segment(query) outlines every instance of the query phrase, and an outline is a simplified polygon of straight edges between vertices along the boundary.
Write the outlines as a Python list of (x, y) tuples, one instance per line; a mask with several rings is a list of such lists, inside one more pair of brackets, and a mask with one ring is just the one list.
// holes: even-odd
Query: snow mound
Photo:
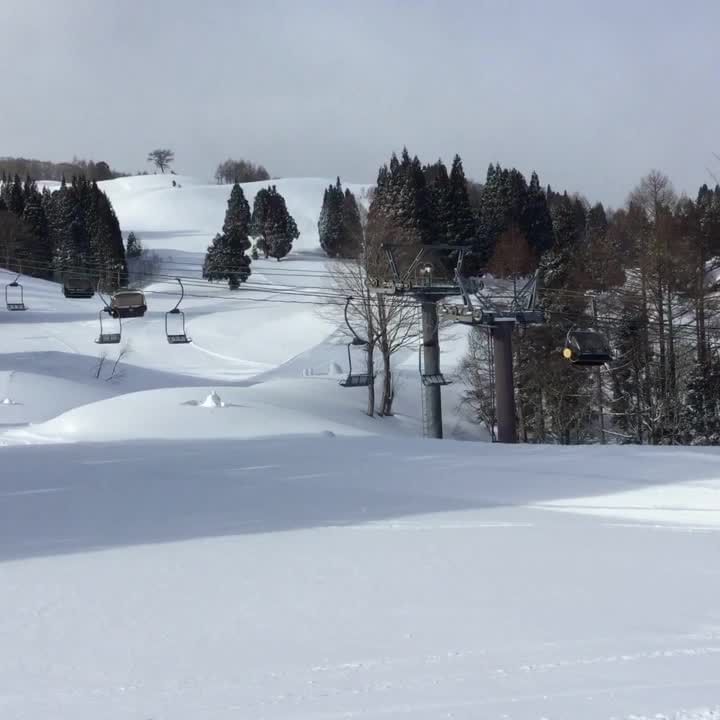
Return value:
[[(124, 441), (134, 439), (191, 439), (252, 438), (274, 436), (320, 434), (330, 431), (339, 435), (367, 435), (368, 431), (342, 423), (330, 421), (323, 414), (301, 409), (303, 403), (297, 403), (297, 407), (290, 407), (291, 403), (274, 404), (267, 402), (262, 393), (252, 392), (252, 388), (227, 390), (225, 394), (231, 393), (233, 402), (223, 402), (213, 390), (208, 389), (206, 399), (200, 403), (186, 400), (190, 388), (168, 388), (127, 394), (75, 408), (49, 421), (32, 426), (26, 430), (8, 431), (4, 436), (7, 440), (47, 442), (102, 441)], [(190, 408), (199, 406), (206, 408), (223, 407), (227, 412), (199, 415)]]
[(200, 407), (207, 408), (221, 408), (225, 407), (225, 403), (221, 399), (219, 395), (214, 391), (208, 395), (202, 403), (200, 403)]

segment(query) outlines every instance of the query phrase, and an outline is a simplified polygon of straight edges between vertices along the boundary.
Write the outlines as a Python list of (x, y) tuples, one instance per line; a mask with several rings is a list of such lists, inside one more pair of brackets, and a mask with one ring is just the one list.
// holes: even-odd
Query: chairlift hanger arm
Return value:
[(353, 298), (352, 296), (347, 296), (344, 310), (344, 314), (345, 322), (349, 330), (353, 337), (353, 344), (360, 345), (368, 345), (370, 341), (362, 339), (354, 329), (351, 324), (349, 318), (348, 310)]
[(181, 279), (178, 277), (174, 278), (180, 286), (181, 292), (180, 297), (176, 304), (170, 312), (175, 313), (179, 312), (179, 307), (184, 297), (184, 286)]

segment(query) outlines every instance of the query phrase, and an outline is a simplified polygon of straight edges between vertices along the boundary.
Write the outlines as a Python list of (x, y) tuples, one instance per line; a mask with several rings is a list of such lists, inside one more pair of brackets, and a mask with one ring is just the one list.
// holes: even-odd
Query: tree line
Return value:
[(0, 259), (6, 268), (24, 274), (47, 279), (62, 279), (67, 273), (90, 277), (108, 291), (127, 283), (127, 266), (119, 222), (109, 199), (96, 183), (82, 176), (75, 176), (69, 185), (62, 179), (59, 189), (53, 192), (46, 188), (41, 191), (29, 176), (23, 182), (18, 175), (11, 179), (6, 178), (0, 186)]
[(382, 365), (382, 395), (376, 407), (373, 385), (369, 388), (368, 414), (392, 415), (395, 392), (391, 357), (401, 349), (417, 343), (418, 308), (406, 298), (370, 294), (367, 287), (368, 276), (381, 280), (390, 280), (390, 270), (383, 247), (392, 244), (394, 257), (401, 274), (405, 273), (421, 247), (431, 251), (423, 262), (430, 262), (437, 276), (452, 280), (461, 247), (464, 255), (462, 274), (475, 275), (492, 270), (500, 273), (530, 271), (553, 243), (554, 238), (547, 196), (535, 173), (527, 183), (520, 171), (490, 166), (484, 186), (467, 180), (460, 156), (455, 155), (449, 170), (442, 160), (424, 165), (405, 148), (399, 157), (393, 153), (389, 162), (380, 168), (366, 218), (362, 218), (352, 193), (343, 190), (339, 180), (325, 191), (318, 227), (321, 246), (330, 257), (352, 258), (350, 262), (334, 267), (335, 283), (343, 294), (354, 298), (351, 312), (367, 339), (368, 366), (372, 368), (374, 355), (379, 352)]
[[(363, 230), (355, 231), (357, 218), (342, 220), (345, 197), (338, 182), (326, 189), (319, 227), (321, 245), (329, 256), (352, 258), (333, 270), (339, 290), (354, 297), (352, 314), (368, 341), (368, 359), (379, 351), (383, 368), (382, 398), (376, 408), (373, 387), (369, 388), (368, 413), (391, 414), (394, 394), (391, 358), (400, 348), (417, 344), (417, 313), (404, 298), (371, 295), (366, 289), (367, 276), (390, 278), (382, 244), (392, 243), (401, 273), (422, 247), (451, 246), (434, 254), (433, 271), (450, 278), (457, 258), (453, 244), (469, 248), (461, 272), (516, 281), (538, 271), (546, 323), (517, 329), (515, 345), (516, 402), (521, 439), (528, 442), (720, 443), (720, 187), (701, 186), (694, 198), (677, 195), (668, 176), (654, 170), (641, 180), (621, 208), (612, 211), (577, 194), (542, 186), (536, 172), (527, 180), (519, 170), (492, 164), (482, 185), (467, 180), (457, 155), (449, 169), (440, 161), (425, 166), (405, 150), (380, 168)], [(494, 431), (492, 347), (485, 329), (472, 330), (462, 373), (468, 388), (465, 399), (475, 419)], [(599, 374), (573, 367), (560, 354), (570, 330), (595, 327), (608, 337), (614, 361)]]
[(91, 181), (104, 181), (126, 175), (111, 169), (107, 162), (87, 160), (74, 158), (71, 162), (54, 163), (49, 161), (44, 161), (33, 159), (9, 157), (1, 157), (0, 162), (0, 171), (3, 183), (9, 181), (16, 175), (41, 179), (59, 181), (64, 177), (83, 176)]
[(259, 181), (265, 181), (270, 180), (270, 175), (264, 166), (243, 159), (237, 160), (229, 158), (218, 165), (214, 176), (218, 184), (230, 184)]
[[(541, 304), (547, 316), (545, 325), (518, 329), (515, 364), (518, 420), (521, 438), (528, 442), (612, 442), (662, 444), (720, 443), (720, 359), (718, 355), (720, 309), (716, 276), (720, 261), (720, 188), (702, 185), (694, 198), (678, 197), (668, 176), (653, 170), (637, 184), (621, 209), (607, 211), (601, 203), (591, 204), (581, 196), (545, 190), (552, 232), (549, 245), (539, 255), (536, 263), (522, 264), (522, 253), (515, 254), (513, 263), (501, 265), (505, 276), (539, 267), (542, 280)], [(492, 365), (488, 338), (477, 330), (471, 340), (464, 374), (470, 385), (468, 400), (477, 417), (493, 428)], [(609, 339), (614, 359), (599, 375), (568, 365), (559, 352), (570, 330), (588, 327), (598, 329)], [(521, 227), (515, 235), (516, 247), (526, 248), (528, 233)], [(501, 249), (496, 243), (495, 262)]]

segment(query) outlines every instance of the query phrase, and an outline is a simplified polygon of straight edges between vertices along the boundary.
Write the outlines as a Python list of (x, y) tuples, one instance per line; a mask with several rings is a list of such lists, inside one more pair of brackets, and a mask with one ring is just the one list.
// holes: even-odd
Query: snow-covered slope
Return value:
[[(316, 223), (326, 179), (276, 181), (304, 235), (284, 262), (255, 261), (251, 282), (236, 293), (199, 279), (204, 248), (222, 223), (229, 187), (200, 184), (184, 177), (146, 176), (106, 182), (124, 232), (133, 230), (162, 257), (162, 273), (187, 277), (184, 307), (192, 344), (174, 347), (165, 342), (164, 314), (178, 299), (176, 284), (154, 277), (145, 288), (150, 312), (123, 324), (120, 346), (97, 346), (99, 300), (66, 300), (54, 283), (24, 278), (26, 313), (0, 313), (0, 719), (19, 720), (171, 720), (411, 718), (599, 720), (657, 718), (720, 720), (720, 581), (715, 567), (720, 550), (720, 455), (716, 450), (608, 447), (556, 448), (422, 440), (416, 347), (397, 355), (396, 417), (370, 419), (364, 413), (366, 391), (337, 385), (348, 368), (340, 307), (320, 305), (332, 296), (327, 261), (317, 249)], [(462, 384), (442, 390), (447, 437), (482, 438), (461, 416)], [(443, 370), (451, 376), (465, 350), (465, 330), (442, 330)], [(13, 277), (0, 270), (0, 285)]]
[[(520, 719), (715, 718), (720, 700), (720, 581), (715, 568), (720, 547), (718, 452), (601, 448), (505, 448), (485, 444), (320, 436), (311, 425), (307, 434), (263, 439), (62, 445), (4, 448), (0, 481), (0, 715), (14, 720), (164, 718), (174, 720), (264, 718), (270, 720), (348, 718), (515, 718)], [(612, 497), (616, 517), (595, 517), (596, 506), (608, 507)], [(623, 516), (644, 510), (644, 523)]]
[[(159, 174), (119, 179), (100, 183), (114, 205), (124, 231), (133, 231), (140, 236), (147, 247), (195, 252), (204, 252), (209, 242), (222, 227), (230, 186), (202, 184), (190, 177)], [(289, 212), (293, 215), (301, 235), (294, 245), (295, 251), (310, 251), (319, 248), (317, 223), (325, 189), (332, 181), (324, 178), (293, 178), (242, 184), (244, 192), (251, 207), (257, 192), (272, 183), (285, 198)], [(347, 185), (362, 203), (369, 185)]]

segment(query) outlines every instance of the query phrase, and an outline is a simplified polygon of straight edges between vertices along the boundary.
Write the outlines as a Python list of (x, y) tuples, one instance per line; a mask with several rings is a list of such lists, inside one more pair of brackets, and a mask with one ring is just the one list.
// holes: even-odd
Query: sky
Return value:
[(174, 149), (176, 172), (210, 180), (218, 163), (231, 156), (263, 163), (274, 176), (339, 176), (347, 182), (374, 182), (380, 165), (405, 146), (425, 163), (461, 154), (467, 175), (482, 182), (490, 162), (538, 173), (542, 182), (617, 208), (642, 176), (655, 167), (670, 175), (677, 189), (692, 195), (720, 169), (720, 96), (718, 91), (720, 4), (717, 0), (606, 0), (597, 3), (578, 0), (209, 0), (26, 0), (10, 3), (0, 5), (4, 102), (0, 106), (0, 154), (58, 161), (81, 158), (107, 161), (113, 168), (128, 172), (151, 168), (145, 157), (156, 146)]

